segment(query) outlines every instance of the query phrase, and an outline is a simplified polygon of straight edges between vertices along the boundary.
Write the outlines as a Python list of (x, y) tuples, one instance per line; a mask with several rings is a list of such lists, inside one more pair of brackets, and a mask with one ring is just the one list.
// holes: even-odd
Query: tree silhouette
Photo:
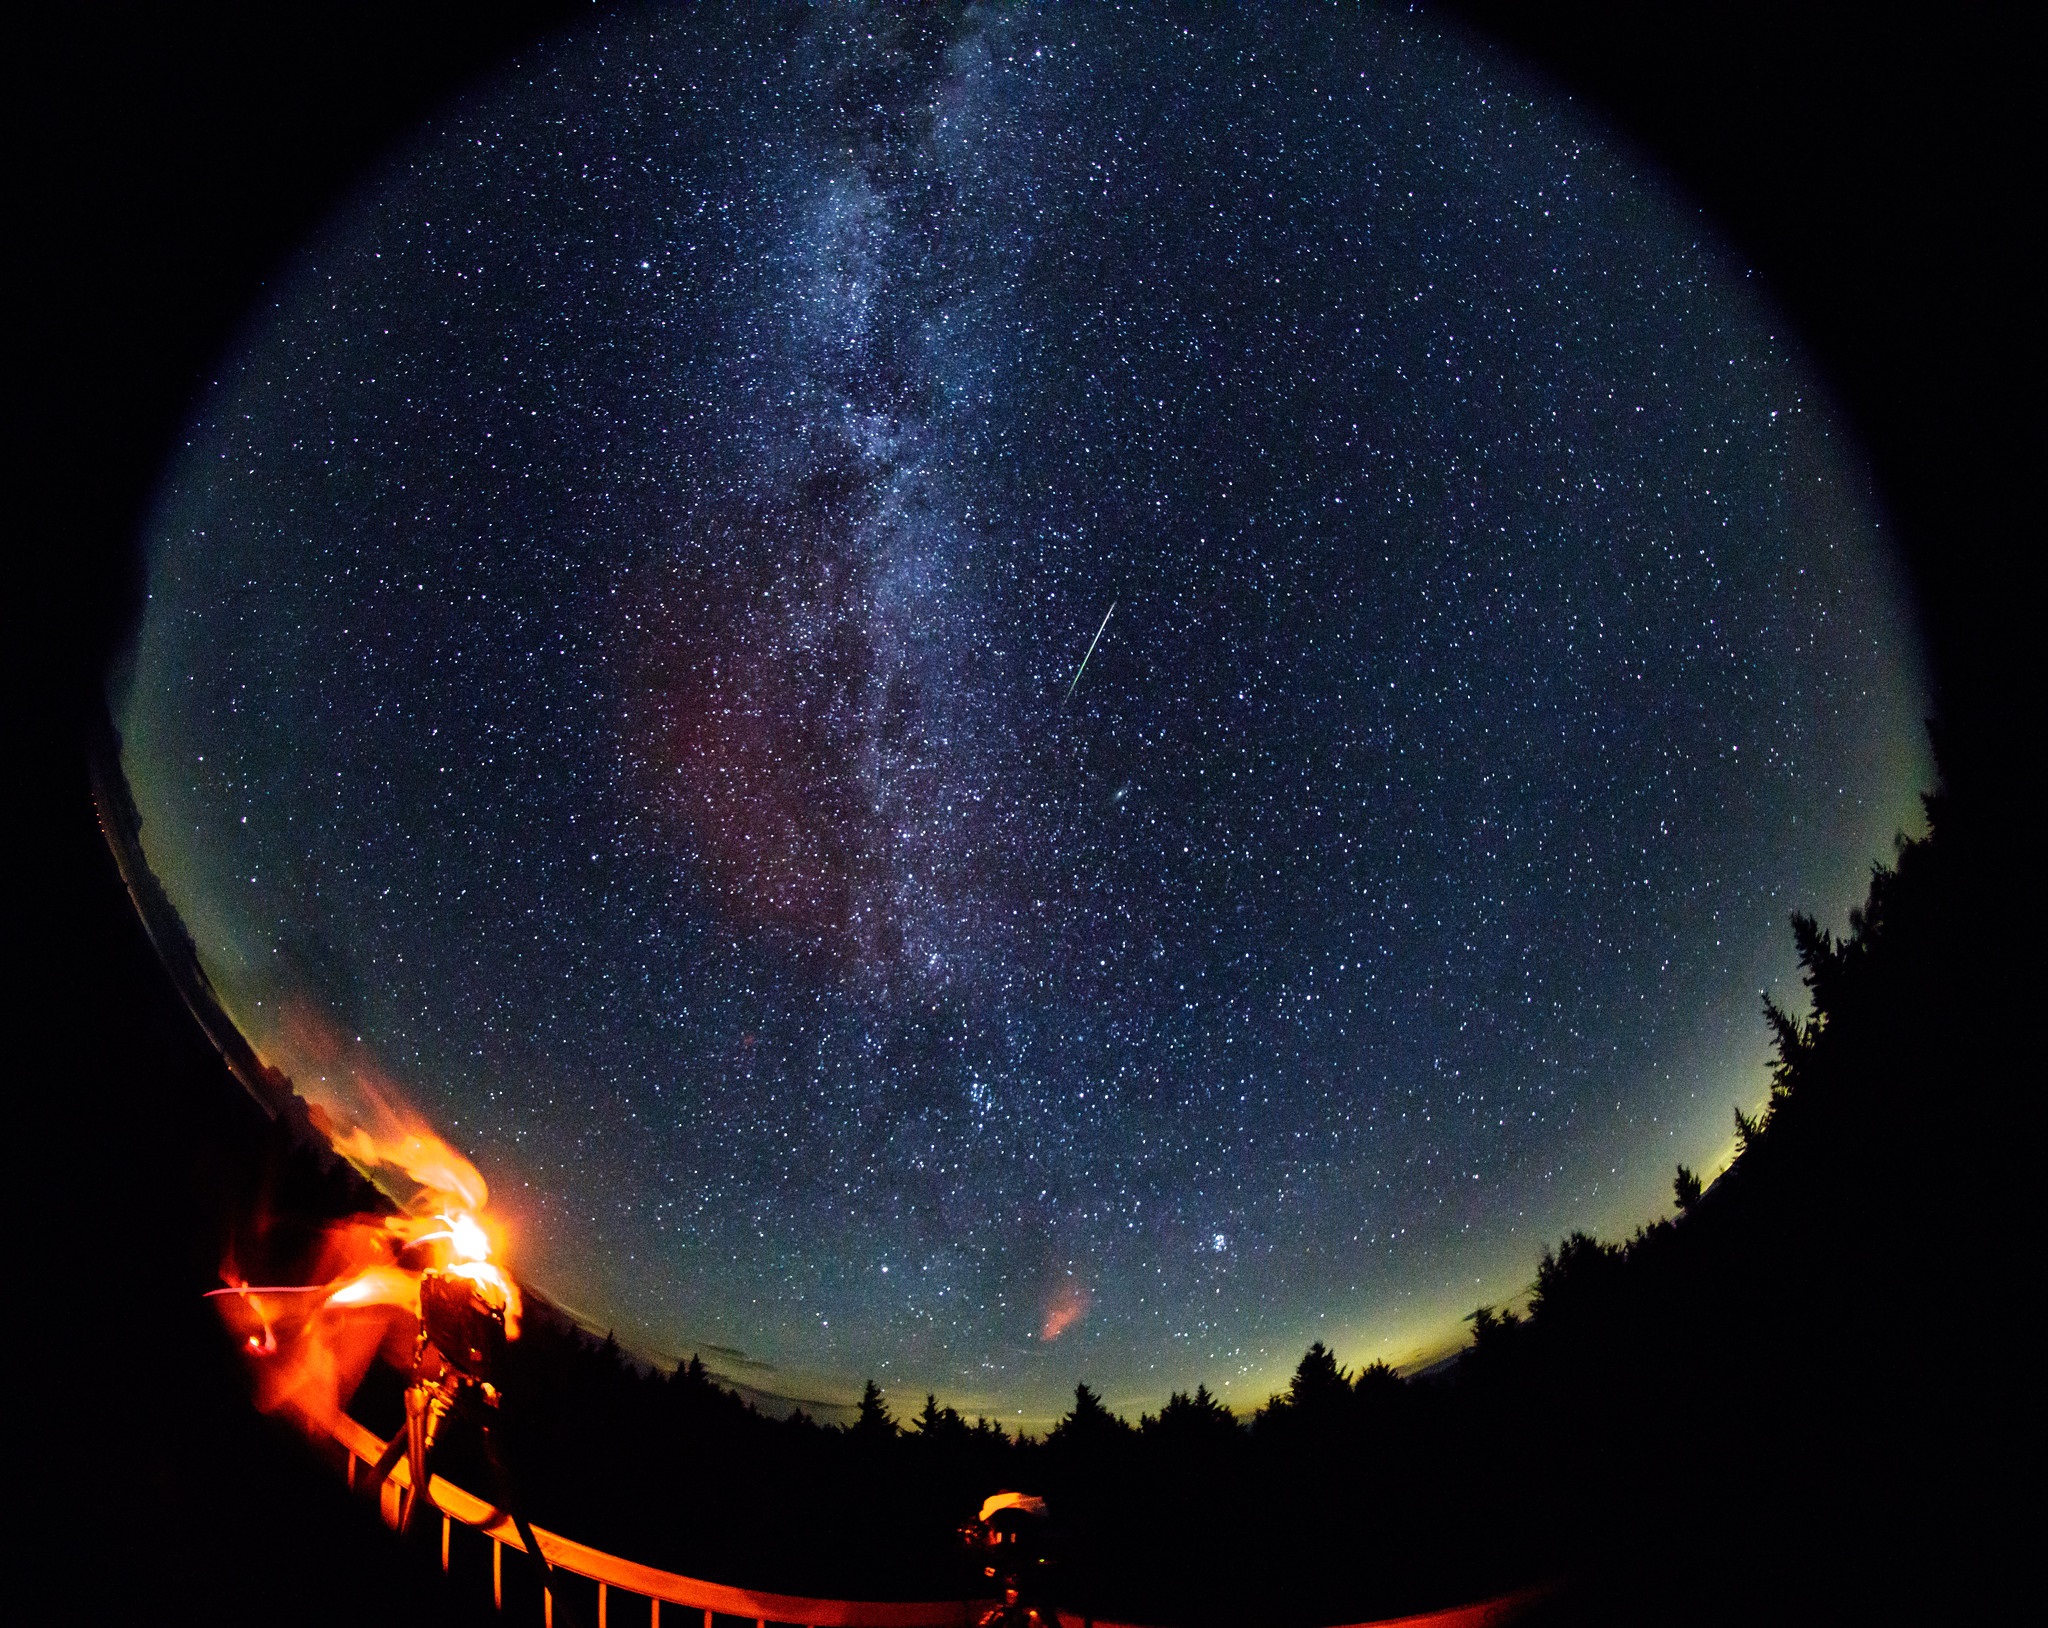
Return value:
[(1515, 1345), (1516, 1336), (1523, 1331), (1523, 1319), (1511, 1309), (1499, 1311), (1489, 1305), (1475, 1308), (1469, 1319), (1473, 1326), (1473, 1353), (1482, 1360), (1503, 1356)]
[(1599, 1242), (1584, 1232), (1574, 1230), (1555, 1251), (1544, 1249), (1530, 1303), (1531, 1317), (1582, 1315), (1607, 1306), (1625, 1258), (1622, 1246)]
[(959, 1412), (950, 1406), (940, 1407), (933, 1393), (928, 1393), (923, 1409), (913, 1423), (918, 1438), (922, 1441), (952, 1445), (966, 1440), (972, 1433)]
[(1141, 1420), (1141, 1432), (1164, 1443), (1185, 1446), (1209, 1444), (1237, 1435), (1241, 1428), (1231, 1411), (1209, 1392), (1205, 1384), (1199, 1384), (1192, 1395), (1184, 1392), (1173, 1392), (1157, 1417), (1147, 1416)]
[(1362, 1398), (1387, 1398), (1398, 1394), (1404, 1383), (1397, 1371), (1382, 1359), (1377, 1359), (1359, 1370), (1353, 1389)]
[(872, 1378), (865, 1385), (854, 1423), (849, 1428), (849, 1433), (855, 1440), (865, 1444), (896, 1439), (900, 1429), (887, 1408), (883, 1391)]
[(1291, 1404), (1305, 1412), (1332, 1411), (1340, 1407), (1350, 1394), (1350, 1376), (1339, 1364), (1334, 1353), (1317, 1340), (1306, 1351), (1289, 1382), (1288, 1397)]
[(1048, 1436), (1048, 1442), (1086, 1449), (1093, 1449), (1131, 1434), (1133, 1429), (1124, 1419), (1112, 1413), (1104, 1406), (1098, 1393), (1084, 1382), (1076, 1385), (1074, 1406), (1053, 1427)]

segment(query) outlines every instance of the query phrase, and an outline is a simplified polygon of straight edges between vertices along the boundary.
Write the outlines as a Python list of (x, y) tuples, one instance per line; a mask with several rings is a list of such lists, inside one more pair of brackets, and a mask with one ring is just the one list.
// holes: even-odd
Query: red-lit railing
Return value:
[[(772, 1623), (808, 1628), (968, 1628), (974, 1609), (968, 1602), (863, 1602), (784, 1595), (696, 1579), (627, 1560), (535, 1526), (535, 1536), (550, 1569), (591, 1580), (597, 1585), (597, 1628), (610, 1628), (611, 1597), (615, 1592), (647, 1601), (651, 1628), (693, 1628), (700, 1616), (703, 1628), (713, 1628), (714, 1615), (746, 1619), (763, 1628)], [(431, 1474), (427, 1496), (441, 1517), (441, 1559), (448, 1567), (453, 1525), (474, 1527), (492, 1541), (493, 1599), (503, 1608), (503, 1550), (508, 1546), (523, 1553), (525, 1546), (510, 1516), (440, 1476)], [(349, 1482), (356, 1482), (358, 1464), (375, 1464), (384, 1444), (370, 1431), (344, 1415), (331, 1431), (347, 1453)], [(394, 1526), (411, 1491), (408, 1467), (402, 1458), (379, 1489), (384, 1517)], [(553, 1599), (543, 1594), (545, 1619), (552, 1628)]]
[[(536, 1526), (533, 1531), (550, 1569), (595, 1583), (597, 1628), (610, 1628), (614, 1594), (646, 1602), (649, 1628), (708, 1628), (721, 1616), (750, 1620), (759, 1628), (779, 1623), (797, 1628), (971, 1628), (989, 1602), (873, 1602), (800, 1597), (742, 1588), (689, 1577), (632, 1562)], [(453, 1528), (458, 1524), (476, 1529), (491, 1541), (493, 1602), (504, 1608), (504, 1548), (523, 1552), (526, 1547), (509, 1515), (438, 1475), (430, 1475), (426, 1497), (441, 1517), (440, 1553), (443, 1569), (449, 1568)], [(1347, 1628), (1505, 1628), (1550, 1591), (1539, 1588), (1438, 1612), (1352, 1625)], [(373, 1433), (345, 1415), (328, 1428), (346, 1455), (349, 1483), (356, 1485), (359, 1465), (374, 1465), (385, 1446)], [(408, 1467), (402, 1458), (377, 1490), (384, 1519), (396, 1527), (411, 1491)], [(1129, 1625), (1062, 1614), (1060, 1628), (1134, 1628)], [(553, 1596), (543, 1590), (543, 1618), (549, 1628), (554, 1624)]]

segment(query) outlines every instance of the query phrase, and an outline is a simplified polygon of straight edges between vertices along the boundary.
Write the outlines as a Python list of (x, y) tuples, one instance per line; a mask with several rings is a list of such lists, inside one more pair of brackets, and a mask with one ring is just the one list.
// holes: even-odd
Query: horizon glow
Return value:
[(1839, 922), (1931, 779), (1918, 637), (1864, 470), (1776, 317), (1703, 225), (1573, 108), (1484, 48), (1405, 19), (1217, 18), (1193, 32), (1150, 16), (820, 6), (786, 38), (752, 15), (623, 14), (548, 43), (443, 111), (311, 241), (220, 369), (150, 519), (150, 599), (118, 720), (147, 853), (235, 1021), (309, 1096), (345, 1111), (367, 1081), (402, 1095), (483, 1170), (534, 1286), (654, 1358), (689, 1356), (767, 1394), (841, 1403), (862, 1384), (1042, 1426), (1085, 1380), (1126, 1413), (1202, 1383), (1243, 1412), (1282, 1384), (1309, 1341), (1411, 1367), (1452, 1348), (1474, 1306), (1515, 1302), (1546, 1243), (1668, 1214), (1673, 1165), (1712, 1169), (1764, 1085), (1758, 990), (1793, 991), (1792, 910)]

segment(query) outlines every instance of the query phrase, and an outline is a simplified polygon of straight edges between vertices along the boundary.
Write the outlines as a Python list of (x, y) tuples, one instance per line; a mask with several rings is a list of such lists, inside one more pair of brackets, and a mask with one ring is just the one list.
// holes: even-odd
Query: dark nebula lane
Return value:
[(621, 15), (539, 49), (439, 117), (308, 246), (222, 370), (164, 484), (151, 529), (151, 600), (119, 718), (148, 851), (238, 1022), (311, 1095), (348, 1114), (367, 1082), (390, 1081), (492, 1178), (535, 1282), (653, 1353), (719, 1352), (724, 1372), (774, 1392), (841, 1397), (864, 1379), (1035, 1420), (1086, 1377), (1125, 1407), (1201, 1382), (1250, 1403), (1317, 1337), (1402, 1361), (1449, 1343), (1472, 1305), (1514, 1295), (1546, 1238), (1655, 1214), (1676, 1161), (1711, 1167), (1762, 1079), (1756, 991), (1789, 975), (1789, 910), (1845, 911), (1926, 779), (1916, 638), (1862, 470), (1762, 297), (1692, 215), (1575, 111), (1480, 49), (1402, 18), (828, 5)]

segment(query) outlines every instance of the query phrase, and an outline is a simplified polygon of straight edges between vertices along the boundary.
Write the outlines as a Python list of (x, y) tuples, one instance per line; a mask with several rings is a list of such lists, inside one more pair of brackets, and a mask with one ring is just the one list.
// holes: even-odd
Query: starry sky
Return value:
[(236, 1021), (311, 1095), (346, 1113), (396, 1093), (480, 1162), (536, 1285), (653, 1356), (702, 1351), (726, 1375), (781, 1395), (843, 1400), (863, 1380), (1028, 1422), (1055, 1414), (1080, 1378), (1130, 1410), (1200, 1381), (1248, 1407), (1320, 1336), (1351, 1361), (1442, 1351), (1474, 1305), (1513, 1298), (1547, 1239), (1667, 1214), (1672, 1165), (1713, 1168), (1764, 1087), (1757, 991), (1789, 983), (1791, 909), (1840, 919), (1928, 781), (1918, 640), (1865, 472), (1764, 294), (1696, 212), (1580, 110), (1476, 43), (1378, 12), (817, 5), (624, 14), (540, 46), (442, 111), (281, 271), (201, 402), (149, 522), (150, 600), (117, 707), (146, 847)]

